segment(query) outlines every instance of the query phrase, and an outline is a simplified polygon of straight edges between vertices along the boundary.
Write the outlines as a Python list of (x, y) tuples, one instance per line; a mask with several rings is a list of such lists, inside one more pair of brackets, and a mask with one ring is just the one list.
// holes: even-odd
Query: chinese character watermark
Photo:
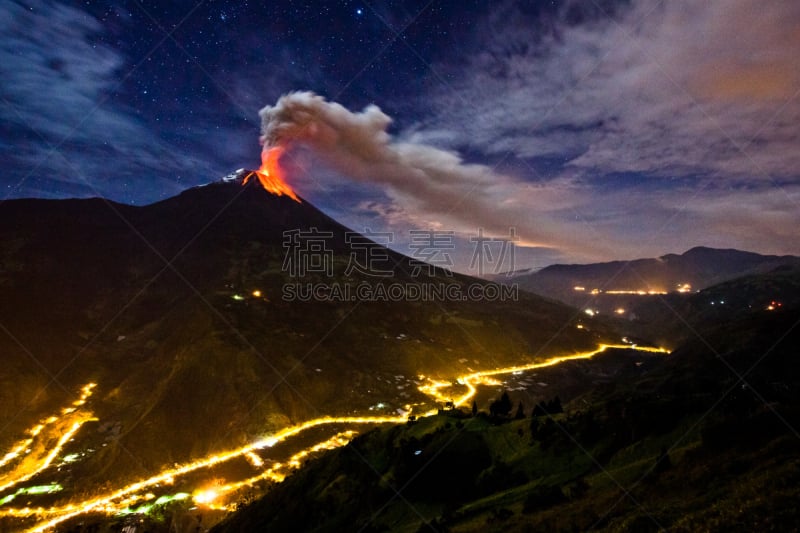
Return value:
[(288, 230), (283, 232), (283, 246), (286, 251), (282, 269), (291, 276), (298, 277), (311, 273), (323, 273), (329, 277), (333, 277), (333, 263), (334, 255), (333, 250), (328, 247), (328, 243), (333, 237), (333, 231), (319, 231), (315, 226), (307, 230)]
[[(315, 281), (284, 284), (282, 297), (286, 301), (495, 301), (517, 300), (517, 284), (504, 285), (454, 276), (453, 271), (457, 238), (454, 231), (430, 230), (410, 230), (408, 234), (408, 256), (404, 257), (388, 249), (392, 245), (398, 246), (393, 232), (378, 232), (367, 229), (360, 233), (349, 231), (344, 234), (344, 242), (331, 231), (322, 231), (315, 227), (303, 230), (297, 229), (282, 232), (285, 253), (282, 270), (292, 278), (301, 278), (313, 273)], [(518, 239), (515, 228), (510, 228), (508, 237), (487, 237), (480, 228), (477, 235), (468, 238), (473, 247), (469, 269), (482, 276), (492, 270), (494, 274), (513, 271), (515, 258), (514, 245)], [(402, 276), (396, 277), (398, 268), (403, 269), (402, 264), (412, 267), (410, 278)], [(329, 277), (327, 282), (320, 281), (319, 276)]]
[[(485, 275), (487, 266), (492, 267), (492, 274), (499, 274), (504, 271), (509, 275), (515, 270), (515, 242), (520, 240), (516, 234), (516, 228), (510, 227), (508, 238), (496, 238), (483, 236), (483, 228), (479, 228), (478, 235), (470, 237), (470, 241), (475, 245), (469, 267), (470, 271), (477, 269), (477, 274), (479, 277)], [(506, 269), (503, 265), (507, 265)]]
[(423, 268), (427, 269), (428, 276), (435, 276), (437, 266), (442, 269), (447, 276), (452, 276), (451, 270), (454, 265), (451, 255), (445, 250), (455, 250), (454, 237), (455, 231), (422, 230), (410, 230), (410, 246), (413, 270), (410, 277), (418, 277)]
[(345, 276), (351, 276), (355, 273), (373, 277), (390, 277), (394, 275), (394, 270), (384, 268), (390, 262), (387, 247), (394, 242), (394, 232), (373, 232), (368, 228), (362, 233), (348, 231), (345, 235), (345, 242), (350, 246), (350, 254), (347, 266), (345, 270)]

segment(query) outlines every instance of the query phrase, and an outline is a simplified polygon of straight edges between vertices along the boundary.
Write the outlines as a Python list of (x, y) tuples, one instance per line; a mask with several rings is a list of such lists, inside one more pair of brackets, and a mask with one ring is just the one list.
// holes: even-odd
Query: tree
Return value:
[(547, 402), (543, 401), (539, 402), (534, 408), (532, 414), (533, 417), (551, 415), (564, 412), (562, 407), (560, 398), (557, 395), (555, 398)]
[(478, 411), (478, 409), (477, 404), (475, 400), (473, 400), (472, 407), (472, 415), (473, 417), (477, 415)]
[(507, 417), (510, 413), (513, 406), (507, 392), (504, 390), (499, 400), (494, 400), (490, 406), (490, 413), (494, 416), (498, 416)]
[(560, 398), (561, 397), (557, 396), (547, 404), (549, 414), (564, 413)]
[(521, 400), (518, 404), (517, 410), (514, 418), (518, 420), (526, 418), (525, 417), (524, 408), (522, 403)]

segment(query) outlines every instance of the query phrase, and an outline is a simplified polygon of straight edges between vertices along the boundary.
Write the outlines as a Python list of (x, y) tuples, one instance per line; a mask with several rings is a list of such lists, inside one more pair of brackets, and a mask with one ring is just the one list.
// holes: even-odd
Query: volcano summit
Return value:
[[(401, 420), (410, 413), (427, 412), (437, 404), (420, 389), (427, 380), (529, 362), (534, 358), (593, 349), (609, 337), (600, 326), (594, 331), (563, 328), (576, 316), (568, 307), (524, 293), (515, 301), (364, 299), (342, 301), (283, 298), (282, 289), (289, 283), (320, 283), (376, 287), (389, 282), (409, 287), (431, 282), (454, 288), (492, 284), (430, 267), (378, 245), (335, 222), (307, 202), (271, 193), (242, 175), (188, 190), (175, 197), (139, 208), (97, 198), (82, 200), (11, 200), (0, 205), (0, 325), (0, 351), (4, 358), (1, 449), (12, 449), (38, 422), (80, 400), (80, 425), (56, 451), (48, 440), (62, 435), (51, 426), (33, 436), (32, 445), (53, 451), (52, 462), (18, 467), (34, 473), (29, 482), (56, 481), (62, 489), (31, 498), (31, 508), (64, 508), (68, 503), (91, 502), (90, 512), (128, 508), (127, 499), (142, 496), (130, 486), (148, 479), (147, 491), (173, 482), (163, 496), (200, 493), (210, 482), (252, 478), (252, 464), (285, 461), (315, 438), (322, 440), (356, 428), (349, 422), (331, 422), (267, 456), (258, 451), (282, 441), (283, 430), (328, 417), (362, 417), (367, 424)], [(318, 237), (323, 269), (307, 263), (303, 273), (289, 267), (297, 237), (310, 234)], [(382, 258), (381, 274), (352, 268), (355, 253), (370, 249)], [(42, 510), (19, 518), (27, 525), (48, 516)], [(79, 391), (91, 382), (92, 397), (80, 399)], [(240, 453), (228, 462), (218, 459), (233, 449)], [(0, 497), (24, 485), (18, 478)]]

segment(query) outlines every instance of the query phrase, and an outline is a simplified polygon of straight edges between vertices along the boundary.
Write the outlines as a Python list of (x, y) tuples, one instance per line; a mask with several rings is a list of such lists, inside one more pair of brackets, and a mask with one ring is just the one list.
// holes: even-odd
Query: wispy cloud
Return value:
[[(449, 209), (467, 214), (474, 200), (494, 209), (497, 220), (517, 225), (533, 239), (539, 237), (571, 260), (602, 259), (678, 252), (697, 244), (729, 246), (775, 253), (800, 253), (797, 240), (791, 234), (800, 223), (797, 191), (800, 178), (800, 66), (795, 57), (800, 47), (800, 5), (789, 2), (763, 3), (752, 0), (731, 0), (706, 2), (641, 0), (616, 4), (565, 2), (560, 9), (532, 17), (519, 2), (506, 2), (495, 9), (495, 18), (476, 30), (471, 53), (464, 57), (443, 59), (436, 67), (449, 81), (423, 98), (428, 114), (399, 134), (399, 138), (463, 151), (488, 159), (506, 156), (529, 161), (508, 179), (496, 182), (492, 191), (476, 190), (460, 205), (428, 207), (430, 215)], [(547, 174), (534, 170), (544, 159), (562, 162)]]
[(451, 226), (453, 230), (482, 228), (493, 235), (507, 234), (511, 226), (517, 227), (523, 244), (529, 246), (579, 248), (584, 251), (599, 251), (605, 249), (596, 243), (579, 235), (568, 239), (558, 231), (547, 217), (547, 212), (559, 205), (561, 192), (552, 184), (545, 190), (537, 190), (525, 183), (513, 179), (485, 165), (466, 163), (457, 153), (419, 142), (399, 141), (387, 132), (392, 119), (373, 104), (359, 112), (354, 112), (335, 102), (330, 102), (312, 92), (295, 92), (282, 96), (275, 105), (268, 105), (259, 112), (262, 118), (262, 141), (265, 146), (303, 144), (342, 175), (367, 184), (385, 186), (395, 205), (386, 209), (386, 213), (404, 213), (404, 218), (426, 227), (439, 228)]
[[(449, 141), (484, 152), (502, 153), (510, 150), (522, 158), (557, 154), (565, 157), (570, 167), (585, 176), (613, 172), (638, 172), (661, 176), (699, 174), (729, 179), (777, 176), (796, 178), (800, 167), (800, 139), (796, 126), (800, 117), (800, 62), (795, 61), (800, 45), (800, 5), (792, 2), (763, 3), (752, 0), (730, 0), (705, 2), (640, 0), (610, 16), (595, 12), (592, 20), (570, 25), (567, 7), (551, 23), (553, 29), (537, 39), (513, 26), (506, 32), (501, 26), (483, 28), (480, 37), (482, 52), (478, 49), (456, 81), (439, 92), (432, 109), (441, 111), (429, 122), (457, 136)], [(457, 112), (468, 102), (470, 112)], [(513, 13), (517, 19), (525, 19), (524, 13)]]
[[(152, 200), (179, 192), (183, 188), (177, 177), (208, 179), (209, 175), (219, 175), (228, 169), (220, 168), (200, 150), (186, 150), (167, 141), (132, 109), (115, 98), (123, 76), (132, 65), (123, 53), (101, 39), (106, 28), (85, 11), (58, 3), (35, 0), (24, 4), (6, 1), (0, 8), (0, 105), (4, 125), (3, 138), (14, 142), (0, 147), (6, 162), (5, 172), (15, 177), (2, 196), (63, 196), (70, 193), (80, 196), (101, 194), (120, 200), (127, 200), (126, 188), (139, 189), (136, 199), (147, 197), (140, 192), (147, 190)], [(69, 185), (49, 188), (56, 181)]]
[[(494, 16), (517, 22), (508, 26), (490, 21), (476, 31), (473, 53), (465, 59), (450, 58), (435, 67), (453, 81), (421, 97), (426, 114), (391, 138), (386, 131), (391, 119), (374, 107), (359, 115), (338, 106), (337, 110), (371, 132), (366, 139), (348, 139), (348, 153), (378, 148), (399, 160), (404, 145), (441, 157), (450, 155), (455, 163), (445, 194), (436, 194), (437, 180), (421, 173), (417, 178), (405, 168), (384, 168), (368, 157), (341, 160), (339, 151), (327, 150), (340, 172), (364, 181), (385, 183), (391, 192), (370, 204), (389, 226), (447, 227), (465, 234), (479, 226), (497, 231), (515, 225), (526, 242), (550, 247), (575, 260), (656, 255), (700, 244), (735, 246), (770, 252), (798, 251), (786, 232), (800, 221), (791, 193), (800, 175), (800, 140), (795, 124), (800, 115), (800, 67), (793, 59), (793, 51), (800, 48), (800, 35), (796, 31), (800, 11), (787, 3), (766, 8), (748, 0), (703, 3), (639, 1), (611, 12), (596, 8), (580, 13), (569, 6), (529, 21), (516, 3), (507, 2)], [(509, 175), (475, 164), (480, 180), (451, 152), (459, 150), (486, 158), (506, 155), (532, 163)], [(533, 170), (539, 157), (563, 162), (544, 176)], [(346, 222), (358, 219), (345, 213)]]
[[(548, 12), (532, 11), (519, 1), (498, 4), (457, 58), (446, 50), (434, 68), (445, 82), (416, 98), (421, 109), (415, 122), (399, 117), (404, 126), (394, 137), (387, 134), (390, 118), (375, 108), (361, 118), (379, 118), (368, 140), (351, 141), (351, 152), (375, 148), (423, 147), (436, 157), (451, 154), (457, 164), (444, 194), (438, 194), (437, 180), (377, 166), (367, 158), (342, 162), (338, 152), (327, 154), (339, 171), (364, 182), (385, 184), (388, 191), (368, 202), (332, 191), (344, 221), (357, 227), (367, 215), (381, 219), (389, 228), (448, 228), (467, 236), (482, 227), (502, 234), (503, 228), (516, 227), (524, 242), (549, 247), (548, 256), (580, 261), (679, 252), (697, 244), (728, 246), (774, 253), (800, 253), (791, 233), (800, 223), (797, 192), (800, 177), (800, 65), (793, 56), (800, 47), (800, 7), (790, 3), (761, 4), (752, 0), (730, 0), (709, 2), (638, 0), (631, 2), (566, 2)], [(519, 163), (511, 173), (476, 164), (480, 179), (468, 171), (457, 152), (483, 162), (507, 157)], [(312, 198), (323, 189), (312, 185)]]
[[(338, 172), (323, 169), (311, 155), (295, 151), (291, 180), (301, 194), (355, 229), (443, 228), (465, 237), (481, 228), (503, 234), (513, 225), (526, 243), (546, 246), (546, 258), (577, 261), (662, 254), (701, 244), (723, 245), (777, 253), (800, 253), (793, 231), (800, 224), (800, 63), (794, 58), (800, 47), (800, 3), (747, 0), (616, 0), (536, 3), (509, 0), (495, 3), (458, 34), (458, 43), (421, 56), (409, 53), (408, 61), (420, 60), (385, 87), (394, 47), (368, 64), (345, 53), (320, 62), (316, 42), (250, 30), (243, 25), (221, 26), (215, 42), (229, 39), (233, 52), (196, 56), (205, 19), (175, 36), (180, 41), (195, 39), (190, 53), (167, 40), (169, 54), (157, 49), (148, 79), (138, 70), (123, 78), (163, 34), (138, 27), (135, 37), (91, 16), (81, 4), (33, 0), (0, 3), (0, 154), (6, 163), (3, 196), (106, 195), (116, 199), (152, 200), (258, 161), (256, 110), (289, 90), (310, 89), (334, 97), (359, 110), (371, 101), (391, 114), (373, 134), (387, 137), (396, 156), (453, 170), (429, 179), (407, 179), (391, 168), (337, 166)], [(412, 37), (427, 31), (423, 24), (395, 46), (402, 51), (420, 45)], [(381, 25), (372, 35), (379, 44), (393, 36)], [(143, 89), (158, 89), (143, 100)]]

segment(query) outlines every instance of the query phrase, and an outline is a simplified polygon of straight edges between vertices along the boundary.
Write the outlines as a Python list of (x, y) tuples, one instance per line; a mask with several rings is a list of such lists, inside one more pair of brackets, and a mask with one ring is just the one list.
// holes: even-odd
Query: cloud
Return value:
[(497, 201), (508, 201), (508, 198), (497, 198), (494, 191), (497, 187), (512, 185), (511, 178), (494, 172), (487, 166), (464, 163), (458, 154), (423, 144), (397, 141), (386, 131), (393, 120), (375, 105), (371, 105), (360, 112), (352, 112), (336, 102), (328, 102), (322, 97), (310, 92), (295, 92), (282, 96), (274, 106), (266, 106), (259, 113), (262, 119), (262, 142), (266, 146), (300, 143), (313, 149), (316, 154), (341, 174), (363, 182), (388, 186), (395, 197), (415, 206), (416, 210), (429, 214), (428, 223), (434, 226), (440, 224), (435, 218), (464, 220), (464, 214), (469, 212), (468, 221), (495, 231), (506, 231), (508, 226), (503, 217), (498, 218), (494, 207)]
[[(303, 141), (309, 149), (294, 148), (290, 180), (304, 196), (355, 229), (367, 223), (375, 230), (415, 227), (453, 229), (463, 238), (482, 229), (503, 236), (513, 225), (527, 243), (550, 247), (547, 257), (573, 261), (654, 255), (712, 243), (778, 253), (800, 253), (789, 228), (800, 226), (800, 134), (800, 64), (793, 58), (800, 47), (800, 3), (745, 0), (644, 0), (588, 2), (569, 0), (548, 4), (508, 1), (493, 3), (468, 30), (458, 30), (457, 45), (433, 51), (433, 72), (395, 79), (397, 99), (364, 71), (366, 93), (346, 92), (352, 107), (374, 99), (377, 104), (357, 113), (333, 102), (297, 95), (284, 102), (287, 115), (277, 119), (287, 128), (265, 133)], [(126, 78), (144, 44), (126, 41), (124, 26), (116, 30), (92, 17), (82, 5), (45, 0), (0, 3), (0, 137), (7, 195), (65, 196), (102, 194), (119, 199), (152, 200), (257, 161), (255, 136), (243, 116), (292, 87), (314, 87), (322, 94), (336, 94), (363, 64), (322, 64), (309, 46), (231, 27), (235, 59), (200, 71), (176, 50), (158, 50), (147, 78), (142, 67)], [(217, 81), (205, 96), (163, 74), (155, 59), (193, 69), (180, 80), (215, 77)], [(141, 99), (139, 82), (164, 100), (164, 104)], [(156, 32), (141, 31), (140, 39), (161, 38)], [(416, 46), (413, 30), (404, 43)]]
[[(481, 229), (498, 236), (506, 234), (514, 226), (524, 245), (550, 248), (549, 257), (589, 260), (662, 254), (704, 244), (746, 247), (784, 254), (792, 247), (785, 231), (767, 231), (770, 223), (780, 222), (783, 228), (795, 227), (800, 221), (789, 196), (772, 202), (783, 206), (780, 216), (764, 218), (759, 206), (776, 192), (762, 191), (757, 203), (750, 188), (742, 187), (735, 191), (717, 186), (710, 181), (698, 188), (694, 180), (647, 180), (619, 177), (619, 186), (601, 187), (577, 173), (566, 173), (535, 183), (502, 174), (484, 165), (466, 164), (457, 153), (415, 141), (435, 142), (449, 136), (421, 129), (403, 134), (402, 140), (387, 133), (392, 120), (374, 104), (356, 113), (307, 91), (282, 96), (275, 105), (262, 108), (262, 144), (303, 145), (337, 172), (330, 178), (337, 205), (333, 210), (350, 225), (377, 228), (376, 219), (402, 234), (413, 227), (453, 230), (464, 240)], [(335, 189), (348, 186), (341, 175), (368, 186), (385, 186), (385, 196), (350, 200), (351, 193), (335, 196)], [(318, 175), (315, 165), (307, 162), (302, 171)], [(736, 209), (742, 202), (751, 204), (745, 209)], [(736, 220), (736, 230), (724, 220)], [(743, 221), (749, 216), (753, 218), (748, 225)], [(770, 238), (758, 239), (759, 233)]]
[(397, 141), (387, 131), (392, 119), (372, 104), (360, 112), (353, 112), (312, 92), (295, 92), (282, 96), (274, 106), (266, 106), (259, 113), (262, 119), (262, 142), (265, 146), (301, 144), (308, 147), (340, 174), (360, 182), (387, 186), (393, 204), (384, 207), (397, 221), (399, 205), (406, 220), (415, 222), (419, 227), (438, 228), (445, 227), (464, 232), (482, 229), (496, 235), (507, 235), (510, 227), (516, 227), (526, 246), (580, 247), (583, 251), (599, 249), (592, 242), (579, 236), (565, 239), (548, 219), (547, 213), (560, 203), (560, 190), (551, 184), (547, 190), (538, 189), (494, 171), (489, 166), (465, 163), (457, 153), (425, 144)]
[(164, 140), (127, 106), (119, 103), (115, 93), (122, 90), (120, 83), (130, 66), (122, 53), (102, 40), (105, 28), (99, 21), (82, 10), (55, 2), (36, 0), (24, 3), (4, 2), (0, 8), (0, 93), (2, 101), (3, 138), (14, 142), (0, 146), (5, 162), (6, 180), (15, 184), (3, 196), (62, 196), (66, 193), (81, 196), (103, 195), (120, 200), (131, 198), (152, 200), (179, 192), (184, 187), (176, 182), (182, 177), (187, 181), (207, 181), (209, 176), (222, 175), (226, 169), (217, 167), (199, 150), (184, 150)]
[(418, 181), (388, 172), (369, 175), (366, 155), (364, 168), (341, 166), (362, 179), (380, 180), (397, 190), (386, 203), (389, 224), (398, 224), (397, 208), (416, 224), (474, 232), (478, 226), (516, 226), (523, 238), (552, 247), (566, 261), (631, 258), (683, 251), (697, 244), (736, 247), (771, 253), (800, 253), (792, 233), (800, 224), (800, 133), (800, 65), (794, 57), (800, 46), (800, 4), (786, 2), (765, 4), (749, 0), (711, 1), (707, 2), (639, 0), (604, 4), (567, 2), (549, 12), (531, 14), (521, 2), (500, 3), (483, 25), (478, 25), (466, 53), (455, 58), (445, 52), (434, 67), (443, 83), (419, 97), (421, 114), (394, 137), (387, 137), (388, 118), (368, 109), (359, 120), (372, 126), (381, 143), (435, 146), (443, 153), (469, 153), (476, 159), (529, 161), (504, 175), (494, 171), (473, 179), (457, 174), (448, 182), (457, 201), (436, 194), (437, 180), (420, 176)]
[(797, 229), (800, 225), (800, 184), (787, 184), (775, 190), (741, 187), (720, 191), (713, 187), (687, 198), (676, 195), (663, 202), (672, 208), (686, 211), (688, 219), (694, 222), (694, 226), (685, 229), (703, 238), (698, 244), (723, 247), (741, 247), (741, 243), (747, 243), (749, 248), (775, 254), (797, 254)]
[(518, 3), (506, 4), (507, 19), (520, 21), (505, 28), (488, 24), (478, 31), (477, 44), (468, 62), (456, 72), (441, 68), (455, 79), (436, 93), (429, 108), (436, 114), (426, 122), (458, 135), (450, 142), (487, 153), (512, 152), (521, 158), (561, 154), (573, 170), (589, 177), (611, 172), (637, 172), (663, 176), (695, 174), (730, 179), (796, 177), (800, 162), (800, 139), (795, 126), (800, 118), (800, 63), (795, 58), (800, 45), (800, 4), (793, 2), (759, 2), (755, 0), (676, 1), (637, 0), (609, 15), (597, 12), (575, 24), (571, 2), (549, 20), (549, 26), (533, 36)]

